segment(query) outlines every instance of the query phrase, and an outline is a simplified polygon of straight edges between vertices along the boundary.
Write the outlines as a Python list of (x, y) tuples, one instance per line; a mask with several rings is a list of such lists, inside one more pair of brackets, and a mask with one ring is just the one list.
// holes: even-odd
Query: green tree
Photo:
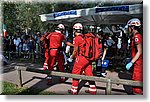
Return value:
[(40, 16), (39, 15), (44, 13), (48, 13), (46, 12), (51, 11), (51, 5), (49, 4), (39, 4), (41, 3), (33, 4), (25, 4), (21, 3), (23, 4), (18, 4), (16, 8), (17, 10), (17, 20), (19, 23), (19, 27), (20, 25), (21, 29), (26, 29), (31, 28), (32, 33), (33, 32), (40, 31), (42, 32), (46, 30), (46, 23), (41, 22)]
[(41, 21), (39, 16), (40, 14), (49, 13), (52, 11), (52, 7), (51, 4), (41, 3), (31, 3), (33, 4), (19, 3), (15, 4), (11, 3), (4, 3), (3, 6), (3, 12), (4, 10), (3, 15), (5, 25), (6, 24), (8, 32), (11, 35), (16, 33), (14, 32), (18, 32), (23, 31), (26, 29), (31, 28), (32, 33), (37, 32), (35, 31), (39, 31), (43, 32), (47, 29), (47, 25), (46, 23)]
[(16, 4), (10, 3), (12, 4), (6, 3), (5, 2), (2, 6), (3, 10), (3, 23), (6, 25), (7, 29), (7, 30), (10, 35), (14, 33), (15, 30), (16, 32), (16, 25), (17, 25), (15, 21), (16, 17), (15, 11), (16, 13), (16, 7), (15, 9)]

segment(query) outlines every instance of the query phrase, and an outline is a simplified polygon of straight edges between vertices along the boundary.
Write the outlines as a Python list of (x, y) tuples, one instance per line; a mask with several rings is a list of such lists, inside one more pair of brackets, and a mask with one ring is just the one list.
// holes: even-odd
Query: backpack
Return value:
[(98, 42), (98, 38), (94, 37), (96, 36), (91, 33), (89, 33), (85, 34), (82, 38), (84, 39), (82, 44), (81, 45), (79, 49), (80, 50), (79, 53), (80, 54), (86, 58), (86, 59), (91, 61), (96, 60), (99, 58), (102, 51), (102, 43), (101, 46)]
[(102, 64), (102, 68), (108, 68), (109, 64), (109, 60), (104, 60)]
[(44, 46), (42, 47), (46, 49), (49, 48), (49, 40), (45, 38), (50, 34), (48, 33), (47, 33), (40, 38), (40, 42), (41, 46)]

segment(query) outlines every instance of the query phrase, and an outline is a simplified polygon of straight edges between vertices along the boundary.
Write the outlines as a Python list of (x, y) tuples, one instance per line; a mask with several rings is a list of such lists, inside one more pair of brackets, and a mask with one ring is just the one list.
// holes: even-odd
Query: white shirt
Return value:
[(17, 47), (21, 41), (21, 39), (19, 38), (16, 39), (18, 40), (14, 39), (14, 43)]
[(107, 44), (110, 46), (112, 46), (112, 44), (116, 44), (115, 43), (110, 37), (107, 41)]

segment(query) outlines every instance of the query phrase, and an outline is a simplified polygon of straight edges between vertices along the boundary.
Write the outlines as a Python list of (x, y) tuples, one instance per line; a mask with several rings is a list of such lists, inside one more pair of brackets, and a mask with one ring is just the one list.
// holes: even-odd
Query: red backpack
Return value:
[(84, 40), (80, 47), (82, 47), (78, 50), (80, 50), (79, 53), (80, 54), (83, 56), (87, 57), (85, 58), (87, 59), (93, 61), (91, 60), (95, 60), (99, 58), (102, 51), (101, 48), (103, 47), (98, 42), (98, 38), (94, 37), (96, 36), (91, 33), (86, 33), (88, 34), (85, 34), (83, 38)]
[(49, 35), (48, 31), (47, 33), (43, 35), (40, 39), (41, 46), (43, 46), (43, 48), (46, 48), (44, 49), (49, 48), (49, 40), (45, 38)]

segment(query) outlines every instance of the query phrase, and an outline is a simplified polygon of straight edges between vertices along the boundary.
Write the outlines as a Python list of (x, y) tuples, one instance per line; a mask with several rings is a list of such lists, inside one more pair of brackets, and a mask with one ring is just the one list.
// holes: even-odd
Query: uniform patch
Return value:
[(138, 42), (140, 40), (137, 38), (135, 38), (135, 42)]

